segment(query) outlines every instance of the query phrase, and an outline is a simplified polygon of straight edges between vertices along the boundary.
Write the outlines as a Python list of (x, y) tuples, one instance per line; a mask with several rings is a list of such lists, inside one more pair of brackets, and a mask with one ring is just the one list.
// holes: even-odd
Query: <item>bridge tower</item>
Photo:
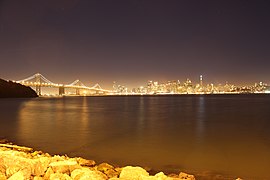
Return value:
[(65, 90), (64, 86), (60, 86), (59, 89), (59, 94), (60, 96), (64, 94), (65, 94)]
[(80, 95), (80, 89), (77, 88), (76, 91), (76, 95)]
[(36, 92), (40, 97), (41, 93), (41, 74), (37, 73), (35, 76), (36, 86)]
[[(84, 86), (84, 85), (79, 79), (76, 84), (78, 86)], [(76, 88), (76, 95), (80, 95), (81, 93), (80, 94), (81, 90), (80, 88)]]

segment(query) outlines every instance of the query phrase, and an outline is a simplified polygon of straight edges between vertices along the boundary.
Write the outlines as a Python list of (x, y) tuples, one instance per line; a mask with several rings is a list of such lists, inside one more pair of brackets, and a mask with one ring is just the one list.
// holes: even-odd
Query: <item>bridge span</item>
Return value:
[(112, 91), (104, 89), (98, 84), (93, 85), (95, 86), (89, 87), (84, 85), (80, 80), (76, 80), (70, 84), (63, 84), (53, 83), (53, 82), (49, 80), (41, 74), (39, 73), (37, 73), (29, 77), (18, 81), (14, 81), (14, 82), (19, 83), (26, 86), (33, 87), (36, 92), (39, 96), (43, 94), (41, 93), (42, 87), (44, 87), (59, 88), (59, 95), (65, 95), (65, 90), (68, 88), (77, 90), (76, 91), (75, 95), (81, 95), (81, 91), (90, 91), (94, 94), (98, 94), (102, 95), (103, 94), (107, 94), (111, 92)]

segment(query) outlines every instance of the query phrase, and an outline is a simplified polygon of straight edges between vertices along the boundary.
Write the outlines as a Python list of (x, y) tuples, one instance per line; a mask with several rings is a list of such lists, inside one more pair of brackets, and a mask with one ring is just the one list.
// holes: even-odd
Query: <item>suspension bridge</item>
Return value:
[(93, 94), (106, 94), (110, 92), (109, 90), (102, 89), (100, 85), (98, 84), (93, 85), (95, 86), (89, 87), (84, 85), (80, 80), (76, 80), (70, 84), (63, 84), (53, 83), (53, 82), (49, 80), (41, 74), (39, 73), (37, 73), (29, 77), (15, 82), (26, 86), (33, 87), (33, 88), (39, 96), (42, 95), (42, 87), (46, 87), (57, 88), (59, 89), (59, 95), (65, 95), (65, 91), (67, 88), (71, 89), (75, 89), (76, 93), (74, 94), (79, 95), (83, 94), (80, 92), (85, 91), (83, 92), (87, 91), (92, 93)]

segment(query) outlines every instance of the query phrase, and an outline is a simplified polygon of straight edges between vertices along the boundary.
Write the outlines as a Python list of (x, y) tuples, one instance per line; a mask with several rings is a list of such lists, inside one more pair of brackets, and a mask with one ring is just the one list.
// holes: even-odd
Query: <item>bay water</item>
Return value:
[(118, 96), (96, 97), (68, 97), (24, 99), (0, 99), (0, 139), (5, 138), (17, 144), (27, 146), (53, 154), (66, 154), (71, 157), (79, 156), (88, 159), (92, 159), (99, 163), (106, 162), (119, 166), (132, 165), (137, 165), (167, 172), (175, 172), (184, 171), (197, 174), (211, 173), (222, 174), (229, 177), (241, 177), (245, 179), (270, 179), (270, 95), (182, 95), (178, 96)]

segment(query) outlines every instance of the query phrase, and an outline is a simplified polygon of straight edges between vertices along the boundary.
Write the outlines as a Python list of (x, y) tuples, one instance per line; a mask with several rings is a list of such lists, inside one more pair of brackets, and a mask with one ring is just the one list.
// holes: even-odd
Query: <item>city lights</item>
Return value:
[[(117, 84), (114, 80), (112, 90), (103, 89), (99, 84), (89, 87), (83, 84), (80, 80), (76, 80), (70, 84), (62, 84), (54, 83), (49, 80), (42, 75), (38, 73), (34, 75), (22, 80), (16, 82), (24, 85), (29, 86), (36, 90), (39, 95), (42, 95), (41, 91), (41, 87), (48, 88), (59, 88), (59, 95), (63, 95), (67, 96), (72, 95), (132, 95), (161, 95), (200, 94), (248, 94), (252, 93), (255, 94), (270, 93), (270, 86), (265, 83), (261, 81), (253, 85), (239, 86), (234, 85), (227, 82), (224, 84), (205, 83), (202, 75), (200, 75), (197, 81), (193, 81), (188, 78), (182, 82), (179, 80), (173, 80), (165, 82), (162, 82), (150, 80), (143, 86), (135, 87), (130, 89), (123, 85)], [(65, 89), (72, 89), (76, 91), (74, 94), (70, 94), (70, 92), (66, 92)]]
[(260, 82), (253, 85), (247, 86), (238, 86), (231, 84), (227, 82), (224, 84), (212, 84), (214, 83), (206, 84), (203, 83), (203, 77), (201, 74), (199, 77), (199, 83), (194, 83), (189, 79), (181, 83), (179, 80), (174, 80), (160, 83), (160, 82), (151, 80), (147, 82), (146, 86), (141, 86), (137, 88), (133, 88), (129, 90), (122, 85), (117, 85), (114, 81), (113, 90), (114, 94), (119, 95), (126, 94), (130, 94), (153, 95), (176, 94), (237, 94), (260, 93), (270, 93), (270, 87), (266, 83)]

